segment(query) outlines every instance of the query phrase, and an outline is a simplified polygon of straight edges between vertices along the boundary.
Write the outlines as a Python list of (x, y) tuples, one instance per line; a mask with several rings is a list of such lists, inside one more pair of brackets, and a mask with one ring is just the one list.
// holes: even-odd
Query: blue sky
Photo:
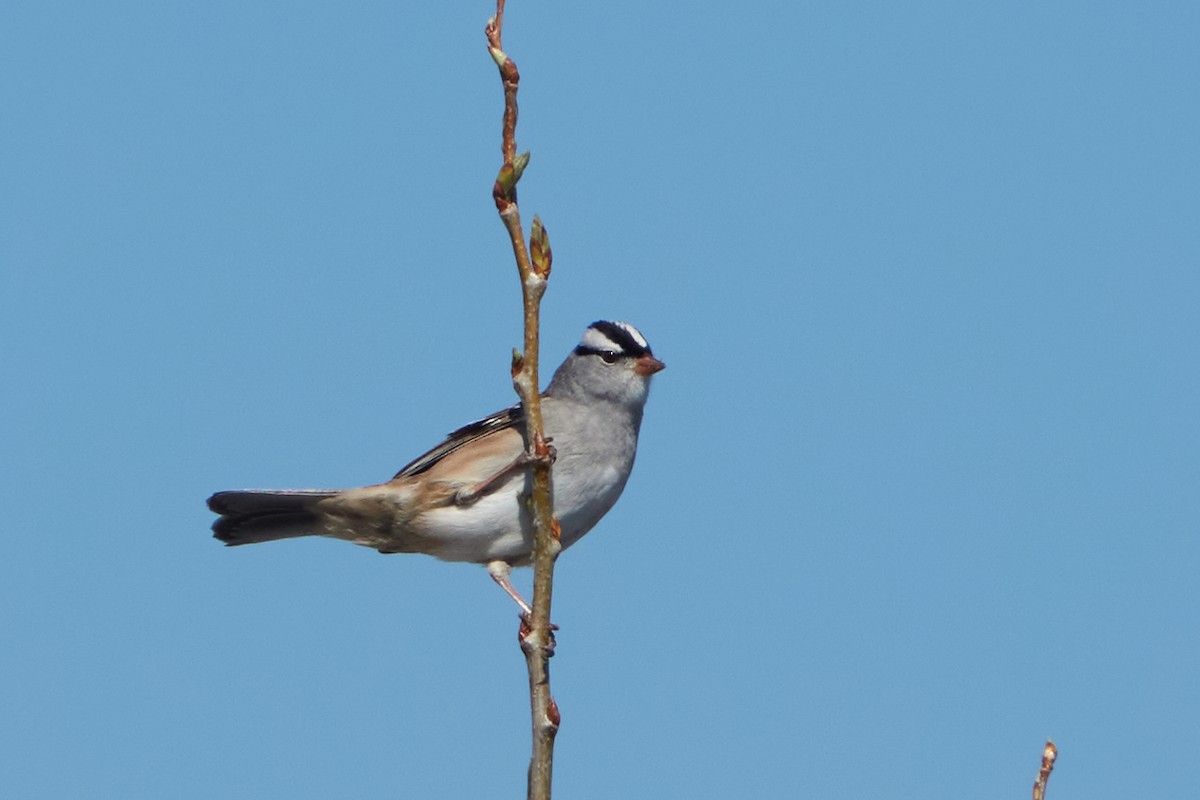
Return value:
[[(569, 4), (513, 0), (504, 42), (523, 72), (519, 145), (533, 153), (520, 204), (546, 221), (556, 254), (543, 335), (547, 374), (594, 318), (627, 319), (640, 327), (669, 368), (656, 379), (633, 480), (612, 514), (559, 562), (554, 618), (562, 627), (552, 678), (564, 718), (554, 778), (561, 797), (1026, 797), (1047, 735), (1062, 749), (1049, 797), (1187, 797), (1200, 782), (1199, 575), (1200, 237), (1200, 10), (1175, 2)], [(0, 783), (12, 797), (258, 798), (522, 796), (528, 745), (527, 700), (513, 608), (480, 569), (310, 539), (229, 550), (211, 540), (204, 498), (217, 488), (353, 485), (381, 481), (452, 428), (509, 404), (508, 353), (520, 340), (519, 285), (489, 191), (499, 160), (500, 86), (482, 38), (488, 3), (240, 3), (12, 3), (0, 28), (0, 344), (5, 556), (0, 561)]]

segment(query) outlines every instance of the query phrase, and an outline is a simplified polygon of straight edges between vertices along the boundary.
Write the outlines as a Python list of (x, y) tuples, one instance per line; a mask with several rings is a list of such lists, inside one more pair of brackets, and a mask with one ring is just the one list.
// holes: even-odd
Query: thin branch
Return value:
[(1057, 748), (1053, 741), (1048, 740), (1044, 748), (1041, 767), (1037, 778), (1034, 785), (1032, 794), (1033, 800), (1044, 800), (1047, 783), (1058, 754)]
[(516, 154), (517, 93), (520, 77), (515, 62), (503, 51), (502, 34), (505, 0), (497, 0), (496, 13), (485, 28), (489, 52), (499, 69), (504, 91), (504, 109), (502, 131), (502, 165), (493, 187), (493, 197), (501, 219), (509, 235), (522, 286), (524, 326), (524, 354), (514, 353), (512, 372), (514, 386), (525, 410), (527, 450), (535, 460), (532, 475), (532, 514), (534, 521), (534, 585), (531, 616), (521, 622), (520, 641), (526, 660), (529, 680), (533, 743), (528, 775), (528, 797), (532, 800), (550, 800), (554, 745), (560, 721), (559, 711), (550, 691), (549, 662), (554, 646), (550, 617), (554, 562), (561, 549), (558, 526), (552, 515), (551, 451), (544, 432), (538, 374), (540, 305), (550, 271), (552, 258), (548, 237), (539, 219), (534, 217), (529, 248), (525, 244), (515, 188), (529, 160), (529, 153)]

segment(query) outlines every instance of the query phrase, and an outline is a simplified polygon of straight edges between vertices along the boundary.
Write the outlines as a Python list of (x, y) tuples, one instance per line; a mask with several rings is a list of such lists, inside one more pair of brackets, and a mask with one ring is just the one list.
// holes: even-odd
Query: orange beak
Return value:
[(636, 359), (634, 370), (638, 375), (648, 376), (652, 375), (660, 371), (666, 367), (664, 363), (648, 353)]

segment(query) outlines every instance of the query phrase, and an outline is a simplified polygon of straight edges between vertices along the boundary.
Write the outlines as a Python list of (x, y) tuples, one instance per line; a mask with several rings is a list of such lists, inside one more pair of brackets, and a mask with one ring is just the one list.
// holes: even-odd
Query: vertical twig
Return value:
[(517, 156), (515, 138), (519, 73), (515, 64), (502, 49), (502, 31), (505, 0), (497, 0), (496, 13), (485, 28), (489, 51), (499, 69), (504, 91), (502, 142), (503, 162), (493, 188), (493, 196), (501, 219), (509, 235), (522, 285), (524, 324), (524, 353), (514, 355), (512, 370), (514, 386), (524, 407), (528, 450), (534, 456), (532, 506), (534, 525), (534, 585), (531, 616), (522, 622), (520, 638), (529, 676), (533, 744), (528, 776), (528, 797), (532, 800), (550, 800), (553, 747), (560, 720), (559, 711), (550, 691), (549, 662), (554, 646), (550, 617), (554, 562), (561, 548), (557, 525), (552, 515), (551, 457), (542, 421), (538, 374), (540, 301), (545, 291), (552, 260), (548, 237), (539, 219), (534, 217), (529, 248), (525, 245), (515, 188), (530, 158), (527, 152)]
[(1057, 748), (1052, 740), (1048, 740), (1044, 748), (1041, 767), (1033, 788), (1032, 796), (1034, 800), (1044, 800), (1047, 783), (1055, 762), (1058, 753)]

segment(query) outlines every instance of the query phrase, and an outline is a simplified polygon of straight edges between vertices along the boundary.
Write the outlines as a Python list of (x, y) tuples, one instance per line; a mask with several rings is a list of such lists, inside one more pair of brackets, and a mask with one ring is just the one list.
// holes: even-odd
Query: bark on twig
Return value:
[(1033, 800), (1044, 800), (1047, 783), (1055, 762), (1058, 753), (1056, 745), (1049, 739), (1044, 748), (1041, 767), (1037, 778), (1034, 785), (1032, 794)]
[(528, 797), (532, 800), (550, 800), (553, 747), (560, 720), (559, 711), (550, 691), (549, 662), (554, 646), (550, 615), (554, 563), (561, 548), (552, 509), (551, 457), (543, 426), (538, 377), (540, 304), (551, 268), (551, 252), (548, 237), (539, 219), (534, 217), (529, 248), (525, 244), (517, 199), (516, 187), (530, 156), (516, 153), (517, 92), (520, 78), (515, 62), (502, 51), (502, 31), (505, 0), (497, 0), (496, 12), (485, 29), (489, 52), (499, 68), (504, 90), (502, 138), (503, 162), (493, 188), (493, 197), (512, 246), (522, 285), (524, 325), (524, 353), (514, 355), (512, 370), (514, 386), (524, 407), (529, 454), (536, 458), (533, 469), (531, 508), (534, 524), (534, 584), (531, 616), (521, 622), (520, 639), (529, 677), (533, 745), (528, 775)]

